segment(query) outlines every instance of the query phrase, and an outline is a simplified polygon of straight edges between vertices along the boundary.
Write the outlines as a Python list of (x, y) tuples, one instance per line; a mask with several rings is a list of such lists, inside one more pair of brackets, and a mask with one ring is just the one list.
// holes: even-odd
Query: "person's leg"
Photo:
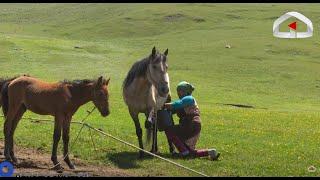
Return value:
[(165, 135), (166, 134), (168, 140), (173, 143), (178, 150), (182, 155), (186, 155), (189, 154), (189, 150), (188, 149), (184, 144), (178, 137), (179, 136), (176, 136), (174, 132), (171, 128), (167, 128), (165, 131)]
[(208, 157), (212, 160), (217, 160), (219, 158), (220, 154), (216, 149), (197, 149), (199, 150), (195, 150), (191, 151), (191, 154), (195, 157)]
[(196, 157), (202, 157), (209, 156), (208, 150), (206, 149), (202, 149), (198, 150), (194, 150), (194, 153)]
[(216, 149), (196, 149), (195, 147), (200, 136), (201, 128), (200, 118), (199, 116), (195, 116), (192, 123), (191, 127), (186, 128), (185, 132), (189, 132), (188, 136), (185, 142), (187, 147), (189, 148), (189, 152), (190, 151), (192, 156), (197, 157), (210, 157), (210, 159), (215, 160), (220, 156), (220, 153), (217, 152)]

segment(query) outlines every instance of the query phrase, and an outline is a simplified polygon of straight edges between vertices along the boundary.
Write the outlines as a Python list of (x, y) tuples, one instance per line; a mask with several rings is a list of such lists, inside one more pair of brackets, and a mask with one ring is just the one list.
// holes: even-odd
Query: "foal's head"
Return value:
[(110, 79), (110, 78), (107, 80), (102, 77), (102, 76), (98, 78), (98, 80), (94, 83), (93, 98), (93, 102), (103, 117), (105, 117), (109, 115), (110, 114), (109, 107), (109, 99), (108, 86)]
[(169, 77), (167, 72), (168, 66), (167, 62), (168, 60), (167, 56), (168, 54), (168, 49), (166, 49), (166, 50), (163, 54), (156, 51), (156, 48), (154, 47), (150, 56), (149, 55), (150, 61), (150, 62), (148, 66), (148, 73), (147, 71), (149, 81), (155, 86), (160, 96), (165, 97), (169, 92)]

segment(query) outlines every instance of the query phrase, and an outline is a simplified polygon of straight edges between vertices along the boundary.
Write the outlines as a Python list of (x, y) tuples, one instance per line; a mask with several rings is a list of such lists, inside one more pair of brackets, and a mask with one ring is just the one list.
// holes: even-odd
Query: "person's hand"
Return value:
[(166, 109), (171, 110), (172, 108), (172, 107), (171, 103), (165, 103), (164, 106)]

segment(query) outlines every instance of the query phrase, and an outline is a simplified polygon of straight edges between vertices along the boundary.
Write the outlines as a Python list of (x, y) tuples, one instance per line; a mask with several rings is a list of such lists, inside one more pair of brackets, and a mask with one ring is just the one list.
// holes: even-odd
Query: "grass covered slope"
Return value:
[[(69, 79), (97, 78), (101, 75), (111, 76), (110, 87), (111, 115), (104, 119), (96, 112), (87, 122), (129, 142), (137, 144), (134, 126), (121, 96), (121, 86), (126, 74), (133, 63), (148, 55), (154, 45), (162, 51), (169, 47), (169, 71), (173, 95), (176, 99), (175, 86), (180, 80), (188, 80), (196, 86), (194, 94), (201, 109), (203, 126), (198, 148), (215, 147), (222, 152), (221, 161), (213, 162), (203, 159), (175, 161), (213, 176), (263, 176), (320, 175), (320, 170), (313, 173), (308, 172), (308, 167), (312, 165), (319, 167), (320, 163), (317, 157), (320, 152), (318, 146), (320, 127), (318, 120), (320, 116), (319, 111), (320, 65), (318, 24), (320, 24), (318, 4), (135, 4), (0, 4), (0, 62), (1, 76), (10, 76), (25, 73), (50, 81)], [(97, 150), (93, 150), (87, 130), (70, 152), (81, 158), (100, 163), (110, 164), (140, 175), (195, 175), (155, 159), (137, 160), (137, 151), (109, 139), (103, 139), (100, 135), (95, 135)], [(312, 38), (302, 39), (277, 39), (272, 36), (272, 27), (274, 19), (289, 11), (297, 11), (308, 17), (314, 23), (314, 34)], [(41, 148), (51, 152), (53, 124), (33, 124), (23, 119), (17, 128), (15, 139), (19, 145)], [(164, 156), (169, 157), (167, 144), (163, 133), (159, 133), (160, 149)], [(82, 119), (86, 114), (86, 110), (94, 105), (89, 103), (77, 112), (73, 119)], [(257, 109), (236, 108), (222, 105), (228, 103), (252, 105)], [(79, 129), (78, 125), (72, 125), (71, 142)], [(29, 112), (24, 116), (44, 117)], [(225, 44), (231, 44), (231, 49), (225, 48)], [(141, 115), (142, 126), (144, 121)]]

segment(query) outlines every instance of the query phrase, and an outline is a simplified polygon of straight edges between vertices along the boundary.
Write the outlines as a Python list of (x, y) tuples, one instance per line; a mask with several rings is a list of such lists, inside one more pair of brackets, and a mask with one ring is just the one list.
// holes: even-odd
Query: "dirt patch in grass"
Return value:
[(184, 14), (178, 13), (177, 14), (173, 14), (165, 16), (164, 17), (165, 20), (169, 22), (176, 21), (178, 21), (186, 17)]
[[(18, 163), (19, 164), (15, 165), (14, 176), (74, 176), (78, 176), (76, 177), (85, 176), (106, 176), (110, 177), (121, 176), (135, 176), (123, 170), (108, 166), (91, 164), (77, 158), (71, 158), (77, 168), (74, 170), (70, 170), (62, 160), (62, 165), (64, 169), (63, 173), (58, 173), (55, 171), (50, 169), (53, 165), (51, 161), (51, 155), (35, 149), (15, 146), (15, 154), (18, 159)], [(3, 154), (4, 145), (3, 141), (0, 141), (0, 162), (5, 161)], [(62, 158), (59, 159), (61, 162)]]
[(195, 17), (194, 16), (193, 21), (198, 23), (205, 22), (205, 19), (199, 17)]
[(255, 107), (250, 105), (236, 104), (226, 103), (228, 104), (222, 104), (224, 105), (237, 107), (242, 108), (255, 108)]

